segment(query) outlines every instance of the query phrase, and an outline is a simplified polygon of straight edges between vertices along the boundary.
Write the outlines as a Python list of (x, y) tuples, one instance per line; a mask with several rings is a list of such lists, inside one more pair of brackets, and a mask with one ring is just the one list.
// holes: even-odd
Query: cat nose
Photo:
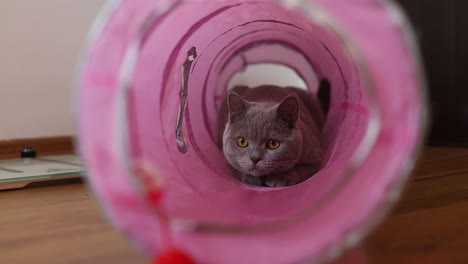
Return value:
[(254, 165), (255, 165), (262, 160), (261, 158), (257, 157), (252, 157), (251, 160)]

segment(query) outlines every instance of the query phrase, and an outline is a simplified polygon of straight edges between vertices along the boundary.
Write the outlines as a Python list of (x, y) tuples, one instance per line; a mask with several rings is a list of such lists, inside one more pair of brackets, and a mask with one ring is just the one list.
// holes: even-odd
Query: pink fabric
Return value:
[[(130, 144), (133, 159), (151, 161), (167, 180), (165, 205), (171, 217), (215, 224), (234, 225), (265, 225), (286, 221), (302, 215), (302, 220), (270, 231), (239, 234), (221, 233), (211, 234), (174, 230), (175, 242), (203, 263), (292, 263), (316, 258), (341, 242), (347, 234), (368, 225), (380, 214), (390, 195), (389, 190), (402, 181), (413, 151), (419, 141), (422, 100), (418, 93), (419, 82), (415, 62), (401, 30), (380, 1), (362, 0), (315, 0), (344, 27), (361, 51), (373, 80), (382, 122), (377, 142), (369, 156), (352, 175), (343, 175), (343, 169), (360, 144), (368, 125), (370, 110), (356, 66), (350, 56), (343, 48), (341, 39), (332, 32), (315, 24), (296, 11), (288, 11), (271, 1), (181, 1), (156, 23), (144, 42), (133, 79), (130, 96)], [(330, 79), (332, 90), (332, 107), (324, 133), (324, 141), (327, 147), (327, 164), (319, 173), (300, 185), (279, 189), (262, 189), (243, 186), (229, 177), (221, 154), (212, 141), (212, 130), (216, 115), (216, 97), (220, 95), (220, 88), (241, 65), (230, 62), (239, 51), (255, 43), (272, 40), (283, 42), (303, 52), (310, 65), (281, 53), (271, 55), (274, 62), (282, 62), (306, 74), (312, 69), (319, 75)], [(167, 1), (149, 0), (123, 0), (112, 13), (89, 49), (81, 76), (78, 124), (81, 151), (89, 172), (90, 182), (115, 225), (148, 254), (155, 254), (162, 246), (160, 223), (137, 191), (134, 181), (127, 174), (119, 154), (116, 118), (116, 100), (119, 75), (126, 49), (140, 29), (142, 22), (155, 7), (163, 7)], [(191, 47), (196, 47), (198, 56), (192, 67), (189, 82), (189, 94), (183, 127), (188, 146), (187, 154), (179, 152), (175, 140), (177, 113), (180, 103), (181, 68)], [(262, 61), (269, 58), (258, 52), (246, 53), (249, 61)]]

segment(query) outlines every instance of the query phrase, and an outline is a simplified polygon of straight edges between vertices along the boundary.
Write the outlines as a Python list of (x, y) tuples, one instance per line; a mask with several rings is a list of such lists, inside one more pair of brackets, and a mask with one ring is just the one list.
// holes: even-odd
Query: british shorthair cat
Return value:
[(226, 160), (232, 169), (235, 176), (244, 183), (257, 186), (274, 187), (285, 187), (303, 182), (314, 174), (321, 168), (323, 156), (320, 140), (325, 118), (321, 105), (315, 96), (306, 91), (292, 87), (284, 88), (272, 85), (264, 85), (259, 87), (235, 86), (228, 94), (222, 104), (218, 120), (218, 128), (216, 142), (218, 146), (223, 152)]

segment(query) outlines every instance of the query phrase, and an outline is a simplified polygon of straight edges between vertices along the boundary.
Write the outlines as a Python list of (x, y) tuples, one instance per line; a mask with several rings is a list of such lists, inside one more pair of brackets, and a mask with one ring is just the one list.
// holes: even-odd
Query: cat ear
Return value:
[(238, 120), (240, 118), (244, 116), (248, 109), (246, 103), (238, 94), (234, 92), (230, 92), (228, 95), (228, 101), (227, 99), (228, 104), (229, 114), (229, 120), (232, 121)]
[(291, 95), (287, 97), (279, 104), (279, 105), (276, 111), (277, 115), (289, 124), (291, 125), (295, 125), (299, 117), (299, 102), (296, 96), (295, 95)]

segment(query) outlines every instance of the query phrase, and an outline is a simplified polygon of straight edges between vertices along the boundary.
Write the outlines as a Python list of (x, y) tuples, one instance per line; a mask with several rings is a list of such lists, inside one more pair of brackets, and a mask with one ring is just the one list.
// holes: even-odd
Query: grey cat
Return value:
[(281, 187), (293, 185), (305, 181), (322, 167), (323, 152), (320, 142), (320, 138), (325, 118), (319, 102), (315, 97), (306, 91), (291, 87), (284, 88), (271, 85), (266, 85), (253, 88), (245, 86), (236, 86), (228, 94), (222, 104), (219, 115), (216, 142), (218, 146), (222, 150), (227, 161), (232, 168), (235, 176), (243, 182), (251, 185), (273, 187)]

